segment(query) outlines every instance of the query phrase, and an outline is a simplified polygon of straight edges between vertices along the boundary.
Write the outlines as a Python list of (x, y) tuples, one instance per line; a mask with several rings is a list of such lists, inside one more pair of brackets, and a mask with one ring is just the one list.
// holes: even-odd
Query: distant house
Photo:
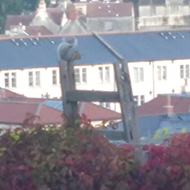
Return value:
[(133, 7), (131, 3), (102, 3), (98, 2), (92, 3), (77, 4), (67, 3), (60, 4), (56, 7), (46, 7), (46, 4), (44, 0), (40, 0), (40, 2), (36, 11), (28, 15), (8, 15), (7, 18), (5, 28), (5, 34), (12, 36), (23, 36), (27, 35), (32, 36), (48, 35), (53, 34), (84, 34), (89, 33), (92, 31), (100, 32), (131, 31), (133, 30), (133, 24), (134, 20), (133, 11)]
[(83, 13), (84, 14), (84, 18), (83, 18), (86, 25), (88, 31), (103, 32), (116, 32), (133, 31), (134, 29), (134, 17), (133, 4), (131, 3), (102, 3), (98, 2), (96, 3), (88, 3), (82, 6), (79, 4), (80, 5), (75, 5), (77, 9)]
[[(34, 124), (39, 123), (44, 125), (63, 124), (63, 113), (62, 101), (58, 100), (39, 98), (28, 98), (26, 97), (2, 88), (1, 87), (0, 96), (0, 128), (7, 128), (12, 127), (23, 126), (27, 120), (31, 118), (29, 124)], [(82, 115), (82, 114), (86, 115), (87, 119), (91, 120), (92, 124), (95, 125), (100, 124), (102, 121), (106, 121), (110, 120), (117, 121), (121, 120), (121, 114), (91, 103), (79, 103), (79, 114)], [(32, 117), (35, 116), (35, 118)]]
[(190, 24), (190, 13), (189, 9), (190, 1), (188, 0), (183, 0), (179, 1), (173, 0), (139, 0), (139, 28), (142, 29), (150, 29), (148, 30), (155, 29), (164, 29), (168, 28), (181, 27), (189, 26)]
[(137, 108), (137, 115), (139, 116), (158, 115), (164, 114), (168, 113), (168, 109), (172, 114), (185, 113), (190, 113), (190, 95), (188, 94), (165, 94), (161, 95), (157, 95), (159, 96), (145, 103)]
[[(119, 53), (128, 63), (129, 70), (133, 93), (138, 106), (155, 98), (160, 94), (168, 94), (175, 93), (190, 92), (190, 56), (188, 47), (190, 47), (190, 34), (188, 30), (174, 30), (176, 31), (154, 32), (122, 33), (102, 34), (98, 36), (104, 41), (101, 41), (95, 34), (85, 35), (80, 35), (76, 36), (78, 43), (78, 50), (81, 56), (81, 60), (75, 60), (75, 76), (77, 89), (90, 90), (97, 90), (116, 91), (116, 86), (114, 75), (113, 63), (120, 63)], [(0, 40), (0, 86), (29, 97), (38, 97), (61, 98), (61, 93), (59, 75), (59, 68), (58, 66), (59, 60), (57, 48), (64, 36), (50, 36), (46, 37), (41, 37), (9, 38), (4, 40)], [(100, 103), (106, 107), (116, 111), (120, 111), (119, 105), (114, 103)], [(110, 51), (110, 48), (114, 49), (118, 54)], [(105, 46), (104, 40), (107, 44)]]
[[(177, 133), (190, 132), (190, 113), (180, 113), (176, 114), (163, 114), (144, 116), (138, 116), (137, 119), (137, 124), (139, 129), (140, 141), (141, 145), (146, 144), (153, 143), (158, 144), (163, 143), (164, 140), (172, 135)], [(116, 135), (124, 133), (123, 122), (121, 121), (117, 123), (118, 124), (108, 126), (107, 128), (103, 130), (105, 135), (110, 133), (111, 131), (114, 136), (114, 131)], [(119, 140), (117, 141), (123, 141), (123, 139)]]

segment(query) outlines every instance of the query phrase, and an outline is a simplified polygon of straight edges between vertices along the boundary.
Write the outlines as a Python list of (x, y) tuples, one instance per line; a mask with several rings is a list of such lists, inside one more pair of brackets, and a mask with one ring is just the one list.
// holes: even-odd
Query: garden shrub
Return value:
[(133, 182), (138, 176), (138, 162), (134, 160), (134, 147), (125, 145), (118, 148), (101, 135), (94, 132), (88, 127), (84, 127), (79, 129), (73, 128), (68, 128), (52, 126), (47, 127), (36, 125), (37, 126), (28, 129), (22, 128), (18, 128), (14, 130), (8, 130), (5, 134), (0, 137), (0, 190), (37, 190), (41, 188), (43, 189), (60, 190), (110, 190), (114, 189), (121, 190), (136, 189), (137, 185)]

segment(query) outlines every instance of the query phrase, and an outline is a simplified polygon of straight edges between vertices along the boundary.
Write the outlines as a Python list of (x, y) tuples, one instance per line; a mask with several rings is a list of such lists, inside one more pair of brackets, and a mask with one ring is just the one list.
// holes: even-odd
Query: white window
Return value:
[(98, 69), (99, 77), (100, 82), (103, 82), (103, 67), (99, 67)]
[(145, 100), (145, 96), (143, 95), (136, 95), (138, 96), (134, 96), (134, 101), (136, 106), (140, 106), (140, 105), (144, 104)]
[(36, 81), (36, 86), (40, 86), (40, 71), (36, 71), (35, 73)]
[(107, 66), (105, 68), (105, 81), (109, 82), (110, 80), (110, 68), (111, 67)]
[(166, 80), (167, 78), (167, 67), (165, 66), (157, 66), (157, 80)]
[(113, 29), (113, 22), (111, 21), (106, 21), (104, 24), (104, 30), (107, 31), (112, 31)]
[(11, 83), (12, 81), (12, 87), (16, 87), (16, 73), (14, 72), (15, 73), (11, 73), (11, 81), (12, 79)]
[(144, 81), (144, 68), (140, 67), (142, 68), (134, 67), (134, 82), (140, 82)]
[(151, 6), (151, 14), (154, 15), (156, 14), (156, 7), (155, 6)]
[(87, 69), (86, 68), (82, 68), (82, 82), (85, 83), (87, 82)]
[(74, 69), (75, 77), (75, 82), (78, 83), (87, 83), (87, 69), (85, 68), (76, 68)]
[(78, 68), (74, 69), (75, 75), (75, 81), (76, 83), (80, 83), (80, 70), (81, 69)]
[(16, 79), (16, 73), (14, 72), (10, 73), (5, 73), (4, 76), (5, 87), (10, 88), (8, 87), (12, 87), (15, 88), (17, 84)]
[(110, 82), (110, 67), (108, 66), (101, 66), (103, 67), (98, 67), (98, 71), (99, 81), (102, 82)]
[(10, 83), (9, 85), (9, 73), (5, 73), (4, 75), (5, 87), (9, 87)]
[(33, 82), (33, 72), (29, 72), (29, 86), (33, 86), (34, 85)]
[(190, 70), (189, 65), (180, 65), (180, 78), (189, 78), (190, 76), (190, 72), (189, 74)]
[(179, 10), (179, 6), (177, 5), (172, 5), (171, 7), (171, 11), (174, 12), (178, 12)]
[(144, 104), (145, 100), (145, 99), (144, 95), (141, 95), (140, 98), (140, 105)]
[(110, 102), (99, 102), (99, 105), (105, 108), (110, 109), (111, 109), (111, 107)]
[(53, 85), (57, 85), (58, 80), (57, 79), (57, 70), (52, 70), (52, 83)]
[(29, 71), (28, 75), (29, 79), (28, 77), (29, 81), (29, 86), (35, 86), (33, 85), (37, 86), (40, 86), (41, 82), (40, 73), (40, 71), (34, 71), (36, 72), (30, 71)]

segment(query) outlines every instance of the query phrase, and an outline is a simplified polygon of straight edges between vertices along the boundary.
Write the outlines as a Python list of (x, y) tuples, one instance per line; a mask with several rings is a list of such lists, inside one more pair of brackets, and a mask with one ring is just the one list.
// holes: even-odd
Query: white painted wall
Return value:
[[(133, 93), (134, 96), (144, 96), (145, 102), (149, 101), (155, 97), (159, 94), (176, 92), (174, 93), (180, 93), (185, 85), (185, 79), (180, 79), (180, 65), (190, 65), (190, 60), (175, 60), (173, 61), (169, 60), (164, 61), (144, 62), (128, 63), (131, 80)], [(42, 93), (44, 96), (47, 92), (50, 96), (50, 98), (61, 98), (61, 90), (59, 80), (59, 67), (50, 67), (48, 68), (39, 68), (16, 70), (4, 70), (0, 72), (0, 87), (6, 88), (4, 78), (4, 74), (7, 73), (11, 74), (12, 72), (16, 72), (17, 78), (17, 84), (16, 88), (11, 87), (11, 85), (8, 89), (23, 95), (30, 97), (41, 97)], [(76, 68), (87, 68), (87, 82), (77, 84), (77, 89), (112, 91), (116, 91), (116, 86), (114, 80), (114, 75), (113, 66), (110, 64), (103, 64), (99, 65), (74, 66)], [(41, 71), (41, 82), (40, 86), (36, 86), (30, 87), (28, 73), (30, 71)], [(104, 67), (110, 66), (110, 81), (106, 82), (107, 81), (100, 82), (99, 78), (99, 74), (98, 67)], [(143, 68), (144, 72), (144, 81), (135, 82), (134, 77), (134, 68)], [(158, 70), (157, 67), (159, 66), (161, 67), (166, 66), (167, 72), (167, 76), (166, 80), (158, 80), (157, 74)], [(57, 78), (58, 84), (53, 86), (52, 82), (52, 70), (57, 70)], [(113, 103), (111, 105), (111, 109), (118, 111), (120, 111), (120, 106)], [(188, 77), (186, 88), (185, 86), (186, 91), (190, 92), (190, 80)]]
[[(178, 5), (168, 4), (165, 6), (153, 6), (151, 7), (150, 5), (144, 6), (139, 6), (139, 27), (150, 26), (160, 26), (165, 25), (169, 26), (178, 25), (188, 25), (189, 23), (189, 19), (188, 21), (182, 17), (185, 16), (190, 15), (190, 6), (188, 5)], [(163, 23), (163, 18), (167, 16), (168, 20), (167, 24), (165, 23)]]

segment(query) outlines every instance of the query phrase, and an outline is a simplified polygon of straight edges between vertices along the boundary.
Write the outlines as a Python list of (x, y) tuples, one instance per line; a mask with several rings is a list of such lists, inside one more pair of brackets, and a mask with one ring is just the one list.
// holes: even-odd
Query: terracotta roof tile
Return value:
[(52, 33), (44, 26), (26, 26), (25, 31), (26, 33), (33, 36), (42, 35), (51, 35)]
[(95, 104), (91, 103), (85, 103), (83, 112), (87, 117), (89, 119), (93, 121), (110, 120), (117, 119), (121, 119), (121, 114), (117, 112), (110, 110)]
[(91, 3), (87, 4), (87, 17), (119, 17), (132, 16), (132, 11), (133, 7), (132, 3)]
[(47, 12), (50, 17), (56, 24), (61, 25), (61, 23), (64, 12), (62, 9), (56, 8), (49, 8), (48, 7)]
[(18, 24), (22, 23), (21, 24), (26, 26), (29, 25), (29, 24), (32, 20), (34, 18), (34, 14), (30, 14), (32, 15), (7, 15), (7, 17), (5, 27), (6, 30), (10, 30), (10, 26), (20, 25)]
[[(137, 115), (141, 115), (139, 116), (146, 115), (152, 115), (165, 114), (166, 112), (166, 108), (165, 106), (167, 105), (168, 97), (165, 95), (159, 95), (158, 97), (142, 105), (137, 108)], [(173, 113), (185, 113), (189, 112), (190, 104), (190, 97), (183, 97), (175, 96), (171, 96), (171, 104), (173, 107)]]

